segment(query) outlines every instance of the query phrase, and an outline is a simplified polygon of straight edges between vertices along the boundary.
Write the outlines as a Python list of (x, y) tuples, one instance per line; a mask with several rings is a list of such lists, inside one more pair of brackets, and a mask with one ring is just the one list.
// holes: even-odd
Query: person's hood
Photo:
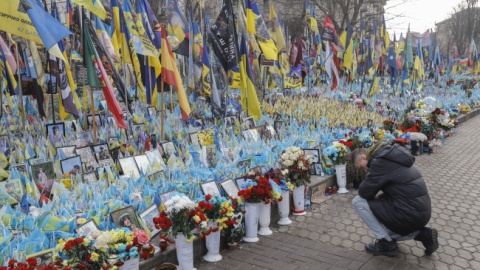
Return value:
[(404, 147), (397, 144), (394, 144), (396, 145), (382, 147), (382, 148), (375, 152), (373, 158), (379, 158), (387, 160), (407, 167), (411, 167), (414, 163), (415, 161), (415, 157)]

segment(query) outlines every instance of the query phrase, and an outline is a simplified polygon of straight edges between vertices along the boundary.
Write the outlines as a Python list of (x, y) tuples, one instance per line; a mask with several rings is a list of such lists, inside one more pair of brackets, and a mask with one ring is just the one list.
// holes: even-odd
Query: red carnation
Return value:
[(29, 265), (35, 267), (37, 264), (37, 260), (34, 258), (29, 258), (26, 260)]
[(79, 237), (74, 240), (75, 242), (75, 244), (79, 244), (83, 243), (84, 239), (80, 237)]
[(73, 246), (73, 242), (70, 240), (69, 242), (68, 240), (64, 247), (66, 251), (72, 250), (71, 249)]
[(209, 194), (208, 193), (205, 197), (205, 200), (208, 201), (213, 197)]
[(8, 262), (8, 267), (12, 268), (16, 266), (14, 265), (18, 262), (17, 261), (13, 259)]

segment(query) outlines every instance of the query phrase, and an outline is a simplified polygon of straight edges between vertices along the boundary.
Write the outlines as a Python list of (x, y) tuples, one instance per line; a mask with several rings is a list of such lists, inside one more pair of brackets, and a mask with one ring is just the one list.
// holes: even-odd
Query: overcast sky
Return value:
[[(385, 7), (385, 16), (387, 29), (392, 36), (394, 31), (398, 36), (402, 31), (405, 37), (409, 22), (411, 31), (423, 33), (428, 29), (431, 28), (435, 31), (435, 23), (440, 22), (448, 18), (452, 11), (462, 0), (406, 0), (407, 3), (399, 4), (406, 1), (404, 0), (387, 0), (387, 3)], [(394, 18), (394, 15), (398, 15), (403, 13), (403, 17)]]

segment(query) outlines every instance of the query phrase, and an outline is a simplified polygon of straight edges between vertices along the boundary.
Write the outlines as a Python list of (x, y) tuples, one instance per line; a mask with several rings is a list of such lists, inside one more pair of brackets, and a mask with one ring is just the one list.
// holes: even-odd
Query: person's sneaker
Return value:
[(393, 240), (389, 241), (383, 238), (383, 239), (376, 240), (375, 243), (373, 243), (365, 245), (365, 251), (375, 256), (379, 256), (381, 255), (393, 257), (398, 255), (399, 250), (395, 240)]
[(423, 245), (425, 248), (425, 255), (429, 256), (433, 254), (438, 248), (439, 247), (438, 240), (438, 231), (433, 228), (425, 227), (421, 229), (419, 233), (414, 239), (418, 241), (421, 241)]

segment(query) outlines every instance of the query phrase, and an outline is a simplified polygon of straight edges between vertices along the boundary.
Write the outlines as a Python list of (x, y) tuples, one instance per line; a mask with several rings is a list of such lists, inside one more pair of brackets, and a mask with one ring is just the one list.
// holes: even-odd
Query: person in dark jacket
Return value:
[[(436, 229), (425, 227), (431, 216), (431, 202), (425, 182), (419, 170), (414, 166), (415, 158), (407, 149), (399, 145), (388, 145), (384, 142), (374, 144), (368, 149), (360, 148), (353, 151), (351, 157), (355, 167), (367, 172), (365, 179), (360, 185), (358, 190), (359, 194), (353, 199), (352, 204), (354, 209), (376, 237), (376, 242), (365, 246), (366, 251), (375, 256), (379, 255), (396, 256), (398, 252), (397, 241), (414, 240), (421, 241), (425, 248), (425, 254), (429, 256), (438, 248), (438, 233)], [(378, 196), (379, 191), (383, 192)]]

